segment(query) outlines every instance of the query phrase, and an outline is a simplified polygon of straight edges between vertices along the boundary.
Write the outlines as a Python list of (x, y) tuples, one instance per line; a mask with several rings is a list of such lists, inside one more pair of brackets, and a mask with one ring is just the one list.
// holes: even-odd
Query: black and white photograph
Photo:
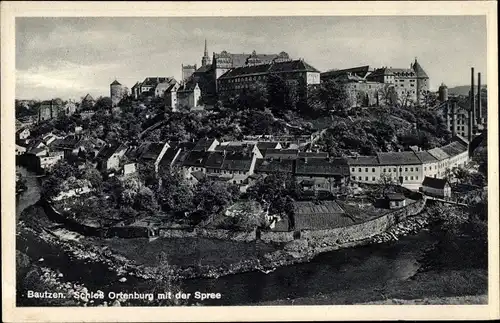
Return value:
[[(1, 216), (12, 219), (13, 299), (15, 308), (52, 308), (185, 307), (224, 308), (252, 306), (252, 311), (271, 306), (281, 309), (315, 305), (437, 305), (492, 305), (491, 277), (498, 268), (498, 250), (492, 260), (490, 244), (498, 249), (498, 160), (492, 166), (490, 154), (498, 155), (497, 123), (491, 109), (498, 109), (497, 71), (489, 61), (488, 26), (497, 15), (461, 14), (285, 15), (247, 15), (242, 8), (240, 15), (209, 14), (193, 16), (162, 16), (81, 15), (18, 15), (13, 18), (13, 96), (8, 103), (2, 98), (2, 163), (5, 167), (4, 153), (12, 156), (12, 173), (1, 172), (11, 179), (16, 201)], [(3, 131), (6, 122), (12, 125), (12, 137)]]

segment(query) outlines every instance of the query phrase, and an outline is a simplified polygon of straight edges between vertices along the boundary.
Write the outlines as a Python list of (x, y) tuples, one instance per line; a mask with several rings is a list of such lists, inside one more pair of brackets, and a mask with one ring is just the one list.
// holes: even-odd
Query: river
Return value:
[[(183, 292), (193, 295), (196, 291), (212, 293), (221, 293), (221, 299), (203, 301), (203, 305), (249, 305), (269, 301), (301, 298), (334, 293), (341, 293), (347, 296), (351, 293), (359, 293), (381, 289), (394, 282), (404, 280), (415, 274), (419, 267), (418, 260), (425, 251), (434, 242), (426, 232), (410, 237), (406, 237), (394, 242), (378, 245), (373, 245), (330, 252), (319, 255), (309, 262), (279, 268), (267, 274), (258, 271), (225, 276), (215, 279), (191, 279), (180, 282), (180, 286)], [(70, 257), (54, 246), (37, 242), (35, 238), (28, 235), (18, 239), (18, 248), (29, 255), (33, 259), (44, 258), (44, 265), (62, 272), (66, 280), (83, 283), (92, 291), (99, 290), (121, 292), (151, 292), (156, 283), (131, 277), (124, 283), (117, 282), (119, 277), (101, 264), (84, 262)], [(37, 178), (31, 176), (25, 169), (20, 169), (27, 177), (28, 190), (20, 196), (17, 207), (18, 215), (23, 209), (39, 200), (39, 183)]]

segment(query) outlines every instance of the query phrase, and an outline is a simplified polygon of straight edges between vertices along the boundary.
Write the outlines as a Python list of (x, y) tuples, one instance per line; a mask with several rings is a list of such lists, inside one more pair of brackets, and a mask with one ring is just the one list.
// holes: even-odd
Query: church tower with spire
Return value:
[(204, 56), (202, 58), (202, 66), (206, 66), (210, 64), (210, 57), (208, 55), (207, 44), (207, 40), (205, 39)]

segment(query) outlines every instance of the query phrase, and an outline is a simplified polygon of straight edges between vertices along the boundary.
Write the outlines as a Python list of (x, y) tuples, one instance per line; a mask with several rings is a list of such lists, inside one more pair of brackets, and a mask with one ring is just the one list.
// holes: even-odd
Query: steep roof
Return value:
[(279, 142), (257, 142), (257, 148), (258, 146), (259, 150), (268, 149), (276, 149), (277, 145), (278, 147)]
[(435, 148), (428, 150), (429, 153), (438, 160), (440, 161), (446, 159), (450, 157), (447, 153), (442, 150), (442, 149), (438, 147), (436, 148)]
[(292, 159), (296, 159), (298, 155), (299, 151), (298, 149), (265, 149), (261, 151), (263, 155), (264, 158), (273, 158)]
[(378, 161), (377, 156), (359, 156), (357, 157), (347, 157), (346, 159), (348, 164), (354, 166), (362, 165), (365, 166), (375, 165), (379, 165)]
[(224, 154), (220, 152), (211, 152), (205, 162), (205, 167), (209, 168), (213, 168), (217, 169), (221, 168), (222, 165), (224, 161)]
[(121, 85), (121, 83), (120, 83), (116, 80), (115, 80), (109, 85)]
[(301, 158), (296, 160), (295, 167), (295, 173), (298, 175), (342, 175), (342, 167), (347, 165), (345, 159), (341, 158), (330, 159), (324, 158), (318, 159), (314, 158), (306, 159)]
[(403, 165), (416, 164), (420, 164), (421, 162), (417, 156), (414, 151), (405, 151), (401, 152), (378, 152), (377, 155), (380, 165)]
[(412, 66), (413, 69), (417, 75), (417, 77), (422, 78), (429, 78), (427, 74), (418, 62), (416, 58), (415, 61)]
[(404, 195), (400, 193), (391, 193), (386, 195), (387, 199), (395, 201), (401, 201), (406, 199)]
[(241, 76), (246, 75), (263, 74), (272, 73), (279, 73), (300, 71), (304, 72), (315, 72), (320, 73), (317, 69), (313, 67), (309, 64), (302, 60), (294, 60), (292, 61), (286, 61), (255, 65), (237, 67), (230, 70), (223, 74), (220, 78), (229, 78)]
[(260, 173), (293, 173), (293, 167), (294, 161), (289, 159), (281, 160), (282, 161), (277, 160), (259, 159), (256, 161), (255, 172)]
[(211, 138), (213, 139), (203, 138), (205, 139), (200, 139), (192, 150), (195, 151), (205, 151), (210, 148), (210, 147), (214, 142), (217, 139)]
[(223, 162), (221, 166), (221, 169), (235, 171), (233, 170), (242, 171), (249, 171), (251, 167), (253, 157), (252, 156), (252, 155), (241, 153), (230, 153), (225, 155), (225, 157)]
[(328, 153), (326, 152), (299, 152), (298, 154), (298, 158), (328, 158)]
[(147, 147), (142, 153), (140, 157), (143, 159), (152, 160), (156, 160), (159, 156), (161, 152), (165, 145), (165, 143), (158, 143), (154, 142), (156, 143), (149, 143)]
[(444, 151), (444, 152), (450, 156), (455, 156), (466, 151), (467, 151), (467, 147), (463, 144), (457, 141), (454, 141), (440, 148)]
[(336, 78), (342, 75), (349, 74), (358, 75), (356, 76), (364, 77), (368, 74), (369, 70), (369, 65), (364, 66), (356, 67), (346, 69), (336, 70), (332, 70), (321, 73), (321, 78), (325, 78), (323, 77), (330, 78)]
[(93, 97), (89, 94), (87, 94), (83, 99), (82, 101), (95, 101)]
[(270, 72), (275, 72), (280, 73), (278, 72), (300, 71), (315, 72), (319, 73), (319, 70), (318, 70), (303, 60), (301, 58), (300, 60), (296, 60), (280, 62), (275, 63), (271, 65)]
[(142, 82), (141, 86), (155, 86), (160, 83), (171, 83), (175, 82), (175, 79), (172, 77), (146, 77), (144, 81)]
[(431, 188), (440, 189), (444, 189), (446, 185), (447, 181), (444, 179), (429, 177), (426, 176), (423, 181), (422, 184), (422, 186), (431, 187)]
[(192, 151), (187, 154), (187, 155), (184, 160), (183, 159), (182, 165), (188, 167), (194, 166), (195, 167), (204, 167), (208, 158), (210, 154), (209, 152), (203, 151)]
[(415, 153), (419, 159), (422, 163), (429, 163), (436, 162), (437, 160), (436, 158), (427, 151), (421, 151)]

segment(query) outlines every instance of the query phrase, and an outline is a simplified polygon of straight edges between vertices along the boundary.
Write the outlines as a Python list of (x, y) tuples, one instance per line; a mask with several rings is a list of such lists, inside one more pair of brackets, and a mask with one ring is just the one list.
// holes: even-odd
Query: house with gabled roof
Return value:
[(421, 190), (423, 193), (432, 196), (444, 198), (451, 197), (451, 187), (448, 181), (445, 179), (429, 177), (425, 177), (422, 183)]
[(95, 159), (97, 163), (97, 167), (102, 171), (118, 171), (120, 168), (120, 162), (127, 151), (128, 147), (126, 144), (115, 143), (111, 144), (108, 144), (101, 149), (98, 153)]

